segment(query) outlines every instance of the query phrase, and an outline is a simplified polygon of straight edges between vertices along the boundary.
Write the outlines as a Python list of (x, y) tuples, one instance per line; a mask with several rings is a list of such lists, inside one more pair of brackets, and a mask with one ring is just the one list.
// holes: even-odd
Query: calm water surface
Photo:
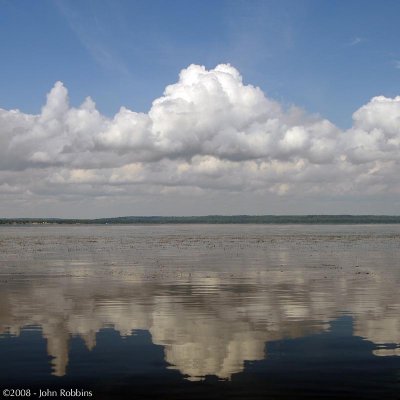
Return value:
[(330, 398), (400, 399), (400, 225), (344, 226), (166, 225), (160, 226), (44, 226), (0, 227), (0, 388), (75, 388), (92, 390), (95, 398), (159, 398), (200, 399), (205, 398), (268, 399)]

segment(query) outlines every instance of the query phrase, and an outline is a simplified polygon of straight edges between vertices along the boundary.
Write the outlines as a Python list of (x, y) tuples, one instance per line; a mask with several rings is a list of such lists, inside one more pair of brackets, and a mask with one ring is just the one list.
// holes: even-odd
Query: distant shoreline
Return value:
[(136, 216), (107, 218), (87, 219), (40, 218), (0, 218), (0, 225), (55, 224), (59, 225), (64, 224), (68, 225), (91, 224), (103, 225), (110, 224), (216, 224), (400, 224), (400, 216), (372, 215), (234, 215), (230, 216), (216, 215), (210, 215), (208, 216), (144, 216), (140, 217)]

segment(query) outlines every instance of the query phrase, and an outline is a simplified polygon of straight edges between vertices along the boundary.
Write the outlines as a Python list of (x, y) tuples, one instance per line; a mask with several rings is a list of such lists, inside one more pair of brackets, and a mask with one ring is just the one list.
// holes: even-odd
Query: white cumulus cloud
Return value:
[(163, 96), (154, 100), (149, 113), (139, 113), (123, 107), (111, 118), (102, 115), (91, 98), (87, 98), (79, 107), (70, 106), (67, 89), (58, 81), (48, 94), (46, 102), (39, 115), (30, 115), (17, 110), (0, 110), (0, 196), (35, 196), (48, 199), (67, 195), (94, 198), (115, 194), (131, 197), (138, 193), (170, 193), (172, 189), (188, 188), (194, 191), (234, 191), (275, 194), (279, 196), (314, 196), (318, 194), (340, 196), (400, 192), (396, 172), (399, 161), (400, 135), (400, 96), (394, 98), (376, 97), (353, 113), (353, 126), (344, 132), (326, 119), (307, 114), (297, 107), (286, 108), (266, 95), (261, 89), (245, 83), (237, 70), (230, 65), (223, 64), (209, 70), (200, 65), (192, 65), (181, 71), (177, 82), (166, 87)]

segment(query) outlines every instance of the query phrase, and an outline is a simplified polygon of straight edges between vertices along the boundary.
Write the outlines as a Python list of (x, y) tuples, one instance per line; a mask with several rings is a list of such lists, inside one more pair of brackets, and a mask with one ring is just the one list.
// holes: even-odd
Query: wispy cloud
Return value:
[(349, 47), (355, 46), (365, 41), (364, 40), (364, 39), (360, 37), (356, 37), (354, 38), (345, 45)]
[(395, 62), (394, 60), (394, 66), (396, 69), (400, 69), (400, 60), (396, 60)]
[(69, 5), (65, 2), (57, 1), (56, 4), (60, 13), (64, 16), (67, 23), (70, 28), (74, 33), (80, 42), (87, 50), (98, 64), (103, 68), (114, 71), (126, 77), (130, 77), (130, 73), (128, 68), (120, 57), (108, 46), (100, 39), (103, 32), (100, 22), (96, 16), (93, 16), (93, 23), (88, 23), (88, 20), (83, 21), (82, 17)]

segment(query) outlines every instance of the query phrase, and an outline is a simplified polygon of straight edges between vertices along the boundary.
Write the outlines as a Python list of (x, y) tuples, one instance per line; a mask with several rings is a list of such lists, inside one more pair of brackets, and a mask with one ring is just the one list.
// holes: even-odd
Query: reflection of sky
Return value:
[(210, 374), (229, 379), (232, 375), (243, 370), (246, 361), (261, 360), (269, 356), (269, 343), (289, 338), (298, 338), (329, 331), (331, 322), (346, 313), (353, 317), (353, 334), (375, 343), (374, 355), (398, 355), (400, 346), (400, 326), (399, 261), (396, 253), (399, 239), (397, 232), (386, 234), (378, 228), (356, 227), (354, 232), (329, 234), (329, 230), (303, 232), (300, 226), (295, 231), (275, 233), (258, 227), (248, 227), (239, 235), (236, 227), (216, 228), (218, 235), (203, 228), (163, 227), (157, 235), (152, 234), (151, 228), (133, 228), (134, 234), (125, 227), (113, 229), (112, 238), (105, 228), (49, 228), (40, 231), (2, 230), (0, 313), (0, 331), (19, 335), (22, 328), (31, 325), (39, 326), (47, 344), (47, 352), (53, 359), (53, 375), (64, 376), (69, 362), (69, 345), (73, 336), (81, 337), (89, 350), (95, 349), (97, 332), (110, 326), (122, 336), (130, 336), (134, 331), (143, 330), (150, 332), (152, 342), (163, 347), (165, 361), (193, 381)]

